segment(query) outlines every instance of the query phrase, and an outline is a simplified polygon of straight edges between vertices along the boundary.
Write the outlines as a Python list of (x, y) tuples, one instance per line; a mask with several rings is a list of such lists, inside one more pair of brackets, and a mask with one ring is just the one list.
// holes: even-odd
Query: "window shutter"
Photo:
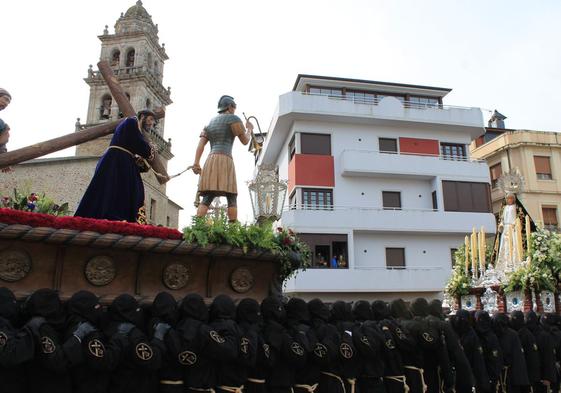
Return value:
[(557, 209), (554, 207), (543, 207), (542, 210), (543, 218), (545, 227), (546, 226), (556, 226), (558, 225), (557, 214)]
[(551, 174), (550, 159), (549, 157), (545, 156), (534, 156), (534, 161), (537, 175), (538, 174)]
[(494, 165), (490, 168), (491, 176), (491, 180), (494, 181), (498, 179), (502, 174), (502, 167), (501, 163), (497, 163), (499, 164)]
[(404, 248), (386, 248), (386, 266), (389, 267), (405, 267), (405, 261)]

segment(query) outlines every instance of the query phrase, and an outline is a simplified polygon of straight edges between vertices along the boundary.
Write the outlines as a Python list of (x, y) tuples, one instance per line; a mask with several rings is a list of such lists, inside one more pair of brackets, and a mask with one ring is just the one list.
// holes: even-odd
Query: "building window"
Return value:
[(150, 221), (153, 222), (155, 221), (156, 213), (156, 201), (155, 199), (151, 199), (150, 205), (149, 216)]
[(134, 67), (135, 61), (135, 51), (134, 49), (130, 49), (127, 53), (126, 62), (126, 66), (127, 68)]
[(467, 158), (466, 151), (466, 146), (462, 144), (440, 143), (441, 152), (441, 156), (445, 159), (458, 160), (463, 160)]
[(450, 249), (451, 255), (451, 267), (454, 268), (455, 264), (455, 255), (458, 249), (456, 248), (452, 248)]
[(348, 268), (348, 256), (347, 235), (343, 234), (305, 234), (299, 233), (299, 238), (308, 245), (313, 254), (312, 259), (312, 267), (317, 268), (337, 268), (341, 269)]
[(309, 94), (316, 95), (323, 95), (331, 97), (335, 97), (339, 98), (343, 96), (342, 91), (342, 89), (335, 88), (317, 87), (310, 87), (309, 90)]
[(111, 115), (112, 100), (112, 96), (107, 94), (103, 96), (102, 100), (102, 104), (100, 108), (100, 119), (110, 119)]
[(301, 152), (302, 154), (325, 155), (331, 155), (331, 135), (327, 134), (322, 134), (303, 133), (300, 134)]
[(302, 189), (302, 203), (304, 208), (314, 210), (333, 210), (333, 198), (331, 189)]
[(365, 104), (374, 104), (376, 101), (376, 94), (367, 92), (359, 91), (349, 91), (347, 90), (345, 94), (345, 95), (348, 100), (352, 100), (354, 103)]
[(170, 227), (171, 219), (170, 221), (170, 216), (166, 216), (166, 227)]
[(433, 210), (438, 210), (438, 203), (437, 194), (436, 190), (432, 192), (432, 202)]
[(295, 135), (293, 135), (290, 141), (288, 146), (289, 156), (289, 162), (290, 162), (295, 154), (296, 150)]
[(502, 167), (501, 162), (490, 167), (490, 171), (491, 185), (492, 188), (496, 188), (498, 185), (498, 180), (502, 174)]
[(111, 67), (116, 68), (118, 68), (120, 64), (120, 51), (117, 49), (115, 49), (112, 54), (111, 59)]
[(489, 183), (442, 181), (444, 205), (444, 211), (471, 212), (478, 212), (487, 213), (491, 212), (490, 192)]
[(433, 107), (437, 107), (439, 104), (438, 98), (430, 97), (414, 96), (410, 96), (407, 102), (408, 106), (414, 107), (417, 108)]
[(383, 207), (384, 209), (393, 210), (400, 210), (401, 208), (401, 193), (397, 192), (383, 191), (382, 194), (383, 203)]
[(398, 152), (397, 143), (397, 139), (389, 138), (379, 138), (379, 151), (383, 153), (396, 153)]
[(544, 228), (550, 230), (557, 230), (558, 226), (557, 213), (557, 208), (555, 207), (547, 206), (543, 206), (542, 209)]
[(386, 267), (390, 269), (401, 269), (405, 268), (405, 248), (386, 248)]
[(534, 161), (536, 172), (537, 178), (540, 180), (552, 180), (552, 175), (550, 163), (550, 157), (546, 156), (534, 156)]

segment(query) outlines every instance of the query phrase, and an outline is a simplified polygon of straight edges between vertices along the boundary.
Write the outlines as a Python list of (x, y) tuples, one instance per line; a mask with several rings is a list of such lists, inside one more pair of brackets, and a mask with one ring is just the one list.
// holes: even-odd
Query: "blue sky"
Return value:
[[(506, 127), (560, 131), (561, 50), (560, 39), (561, 1), (402, 1), (352, 1), (276, 1), (260, 0), (179, 2), (167, 0), (145, 0), (144, 5), (159, 27), (160, 41), (165, 43), (170, 58), (164, 69), (164, 86), (171, 86), (174, 103), (167, 109), (166, 136), (172, 138), (174, 156), (168, 171), (174, 173), (191, 164), (200, 130), (214, 113), (217, 99), (224, 93), (236, 97), (239, 110), (257, 116), (263, 125), (268, 125), (279, 95), (290, 90), (298, 73), (306, 73), (448, 87), (454, 89), (445, 100), (447, 104), (480, 107), (485, 110), (497, 109), (507, 116)], [(76, 116), (85, 119), (89, 90), (83, 81), (89, 64), (97, 63), (100, 51), (99, 36), (107, 23), (112, 33), (115, 21), (135, 0), (64, 1), (56, 0), (11, 2), (2, 6), (3, 32), (0, 84), (13, 94), (13, 104), (1, 114), (13, 129), (9, 150), (72, 132)], [(196, 176), (186, 174), (169, 183), (168, 194), (184, 208), (180, 224), (186, 224), (193, 213), (192, 203), (196, 187)], [(238, 144), (234, 152), (238, 173), (240, 219), (251, 220), (251, 210), (243, 182), (252, 178), (253, 158)], [(72, 149), (57, 155), (72, 155)]]

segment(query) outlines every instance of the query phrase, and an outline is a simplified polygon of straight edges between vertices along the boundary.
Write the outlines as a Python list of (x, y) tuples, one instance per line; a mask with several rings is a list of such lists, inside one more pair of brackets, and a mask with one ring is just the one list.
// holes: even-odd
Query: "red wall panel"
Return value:
[(288, 174), (288, 192), (290, 193), (295, 186), (328, 187), (334, 187), (334, 160), (333, 156), (321, 155), (296, 154), (289, 163)]
[(435, 155), (439, 155), (439, 141), (430, 139), (406, 138), (399, 138), (400, 149), (399, 149), (401, 153), (420, 154)]

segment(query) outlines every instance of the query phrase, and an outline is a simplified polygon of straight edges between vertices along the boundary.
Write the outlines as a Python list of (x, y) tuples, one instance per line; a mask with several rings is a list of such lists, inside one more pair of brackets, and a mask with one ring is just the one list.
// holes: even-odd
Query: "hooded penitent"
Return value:
[(182, 319), (187, 318), (192, 319), (203, 322), (208, 322), (208, 309), (205, 303), (203, 298), (198, 294), (193, 293), (188, 295), (181, 301), (179, 310)]
[(261, 310), (263, 317), (265, 321), (274, 321), (283, 324), (286, 318), (286, 314), (285, 309), (281, 301), (277, 296), (271, 296), (264, 299), (261, 305)]
[(360, 301), (355, 302), (352, 309), (353, 315), (356, 320), (362, 322), (367, 321), (372, 319), (372, 316), (370, 304), (366, 301), (362, 300), (358, 300)]
[(56, 329), (63, 328), (65, 319), (62, 304), (57, 292), (51, 289), (46, 288), (44, 289), (40, 289), (34, 292), (26, 301), (25, 306), (26, 313), (31, 317), (38, 316), (44, 317), (48, 323)]
[(428, 316), (429, 306), (428, 301), (424, 298), (417, 298), (412, 302), (411, 307), (411, 311), (414, 316), (423, 318), (427, 316)]
[(167, 292), (158, 293), (153, 302), (150, 309), (152, 318), (156, 318), (160, 321), (164, 322), (173, 326), (177, 323), (178, 317), (179, 312), (178, 311), (177, 303), (172, 295)]
[(329, 309), (325, 303), (319, 299), (316, 298), (311, 300), (308, 304), (308, 307), (312, 320), (316, 319), (321, 321), (328, 322), (330, 314)]
[(223, 320), (235, 320), (236, 316), (236, 307), (233, 301), (229, 296), (225, 295), (218, 295), (213, 301), (210, 307), (210, 321)]
[(96, 295), (89, 291), (83, 290), (77, 292), (71, 297), (67, 303), (67, 308), (69, 316), (69, 323), (73, 325), (80, 322), (87, 321), (95, 326), (99, 326), (103, 315), (102, 308)]
[(429, 303), (429, 307), (428, 311), (430, 315), (434, 316), (441, 319), (444, 319), (444, 315), (442, 307), (442, 301), (438, 299), (434, 299)]
[(255, 300), (251, 298), (243, 298), (239, 303), (237, 307), (236, 314), (236, 318), (237, 322), (241, 325), (256, 325), (261, 323), (262, 319), (260, 307), (259, 303)]
[(131, 323), (141, 330), (144, 330), (144, 320), (143, 311), (136, 299), (130, 295), (126, 294), (122, 294), (115, 298), (109, 307), (108, 311), (110, 317), (113, 322), (126, 322)]
[(371, 307), (372, 315), (373, 319), (377, 321), (385, 320), (390, 318), (390, 312), (389, 305), (385, 302), (381, 300), (377, 300), (372, 303)]
[(412, 318), (411, 312), (408, 309), (406, 303), (402, 300), (404, 299), (397, 299), (393, 301), (392, 301), (390, 305), (390, 308), (392, 316), (397, 319), (403, 319), (407, 320)]

